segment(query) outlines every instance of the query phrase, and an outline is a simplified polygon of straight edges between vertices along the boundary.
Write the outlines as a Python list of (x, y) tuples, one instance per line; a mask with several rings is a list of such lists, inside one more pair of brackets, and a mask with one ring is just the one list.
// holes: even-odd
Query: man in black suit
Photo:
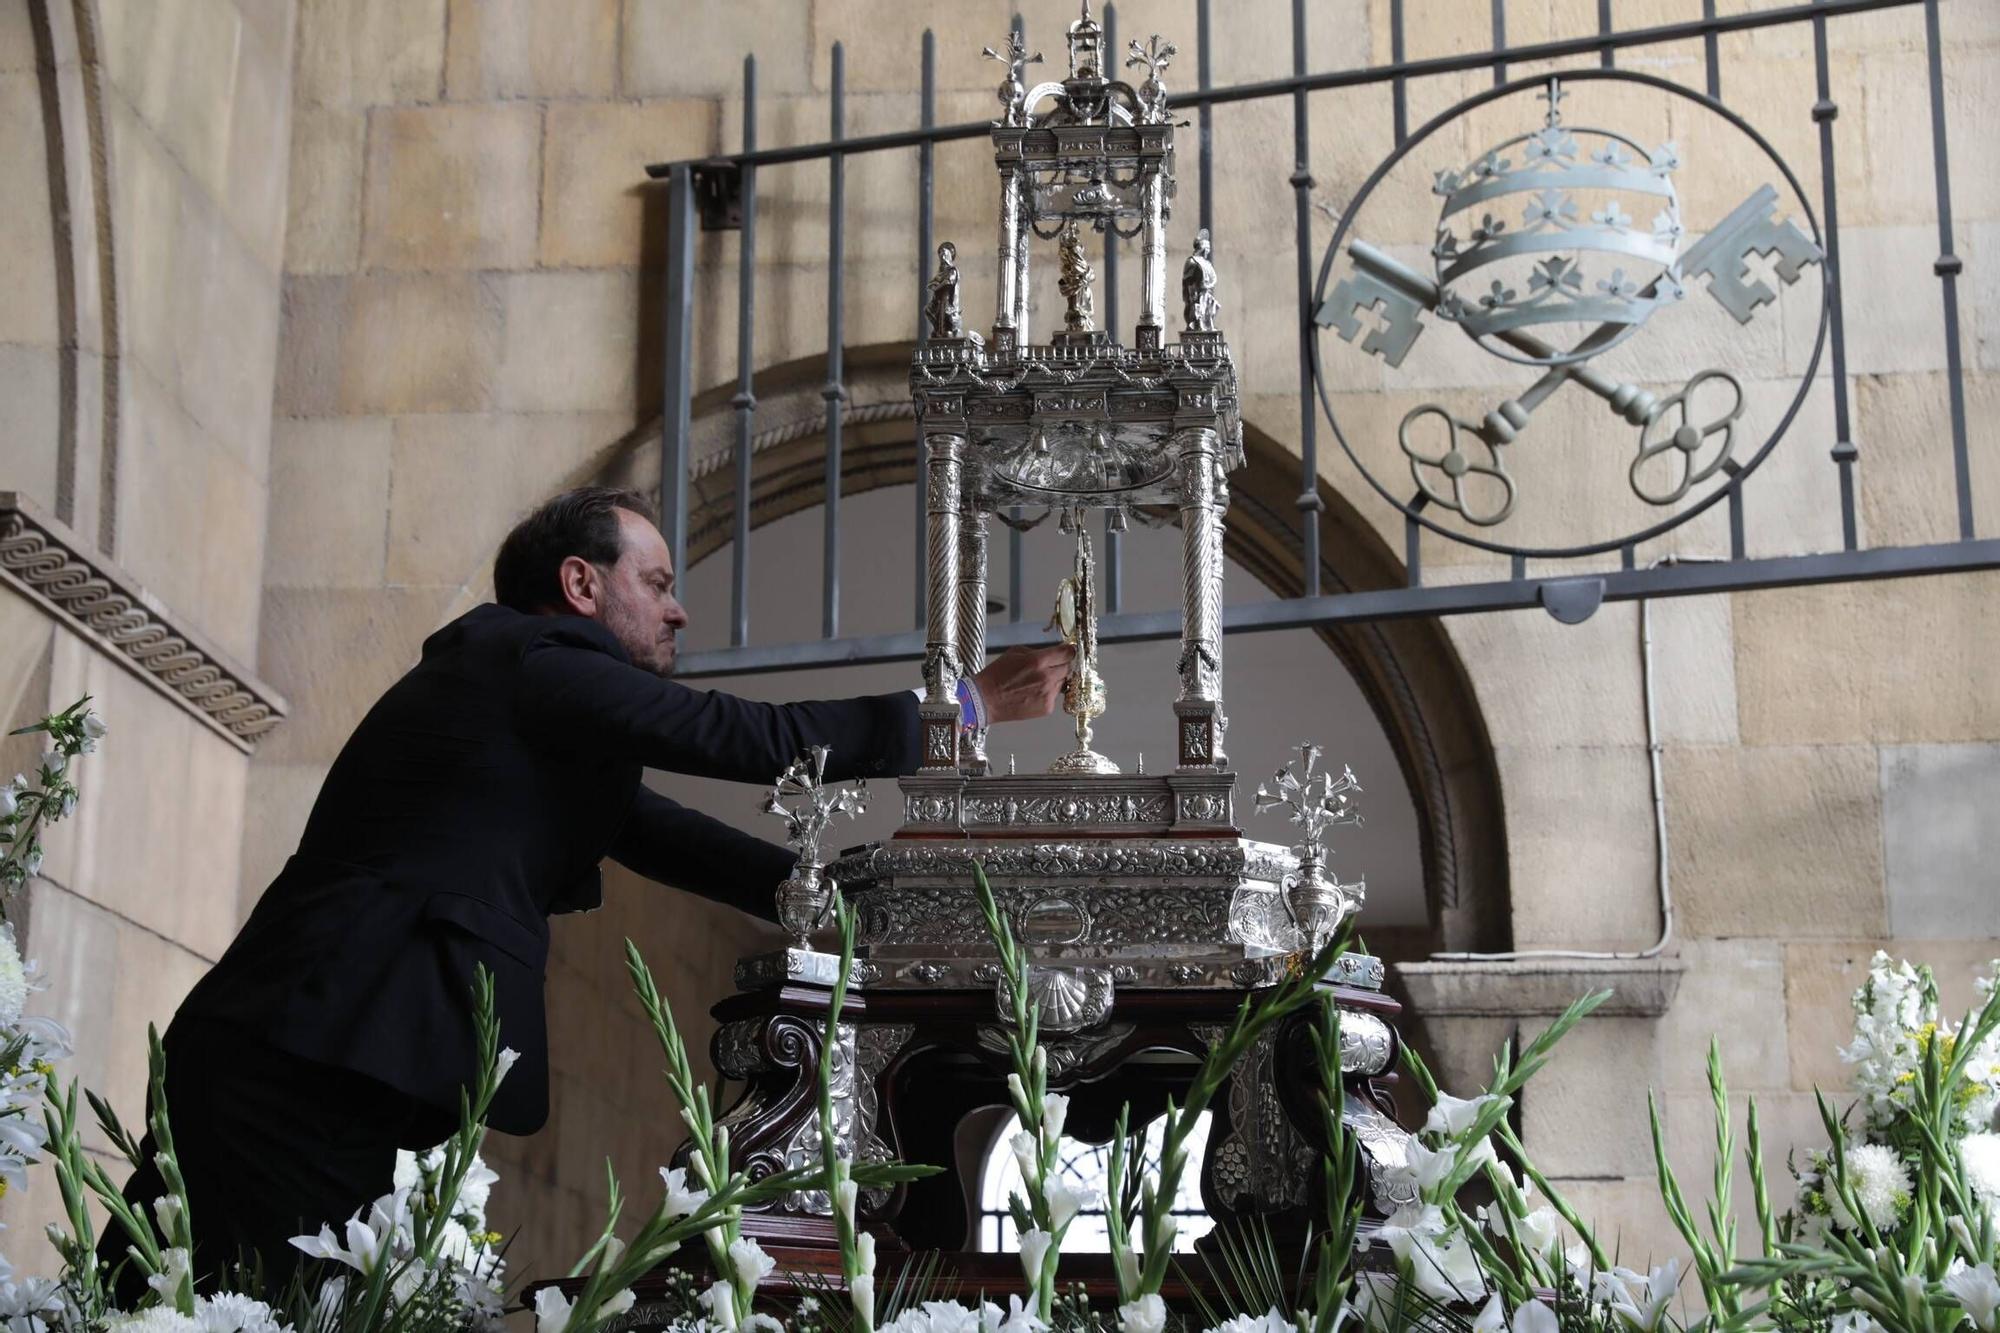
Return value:
[[(599, 863), (606, 855), (646, 876), (767, 917), (792, 854), (657, 794), (640, 782), (645, 767), (765, 784), (809, 745), (829, 746), (828, 779), (911, 773), (918, 765), (917, 692), (773, 706), (669, 681), (686, 612), (676, 599), (669, 550), (636, 493), (584, 487), (553, 498), (510, 533), (495, 562), (495, 598), (432, 634), (418, 663), (371, 708), (330, 769), (296, 851), (226, 952), (183, 1002), (166, 1036), (168, 1102), (197, 1242), (196, 1273), (208, 1275), (252, 1249), (279, 1278), (300, 1260), (288, 1239), (343, 1220), (389, 1190), (395, 1150), (439, 1143), (456, 1123), (459, 1090), (475, 1076), (469, 993), (477, 964), (493, 972), (502, 1043), (520, 1052), (491, 1109), (494, 1129), (529, 1135), (547, 1120), (549, 1077), (542, 988), (551, 916), (600, 904)], [(1048, 714), (1068, 669), (1068, 648), (1004, 653), (960, 690), (968, 721), (1002, 722)], [(125, 1192), (144, 1208), (165, 1191), (149, 1158)], [(103, 1258), (123, 1259), (126, 1239), (115, 1228), (104, 1237)]]

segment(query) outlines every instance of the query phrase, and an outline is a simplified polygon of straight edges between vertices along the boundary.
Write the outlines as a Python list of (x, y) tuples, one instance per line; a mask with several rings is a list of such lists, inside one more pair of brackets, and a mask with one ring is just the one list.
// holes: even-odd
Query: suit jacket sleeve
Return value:
[(525, 729), (543, 742), (670, 771), (748, 782), (768, 783), (811, 745), (829, 746), (828, 781), (914, 772), (920, 760), (917, 705), (910, 691), (840, 700), (771, 704), (688, 687), (629, 665), (608, 632), (588, 621), (565, 617), (539, 633), (523, 647), (517, 707)]
[(702, 813), (685, 807), (642, 785), (638, 790), (632, 811), (609, 849), (611, 857), (642, 876), (775, 921), (774, 889), (791, 873), (796, 857), (786, 848), (751, 835)]

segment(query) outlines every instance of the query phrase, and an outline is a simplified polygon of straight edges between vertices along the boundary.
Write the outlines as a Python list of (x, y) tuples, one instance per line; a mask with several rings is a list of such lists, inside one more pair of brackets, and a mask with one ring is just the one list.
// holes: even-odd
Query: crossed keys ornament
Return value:
[[(1357, 238), (1347, 248), (1353, 267), (1315, 312), (1315, 324), (1399, 367), (1424, 330), (1424, 313), (1454, 324), (1490, 356), (1540, 370), (1537, 380), (1472, 422), (1436, 404), (1421, 404), (1401, 418), (1396, 439), (1418, 493), (1405, 512), (1436, 506), (1484, 529), (1511, 516), (1519, 491), (1506, 459), (1540, 405), (1568, 383), (1595, 395), (1636, 432), (1626, 476), (1632, 492), (1649, 506), (1675, 506), (1711, 477), (1742, 472), (1738, 436), (1745, 402), (1744, 385), (1729, 369), (1706, 368), (1663, 395), (1602, 373), (1591, 361), (1637, 334), (1661, 308), (1683, 301), (1695, 280), (1742, 326), (1779, 295), (1757, 270), (1788, 286), (1824, 257), (1819, 243), (1778, 211), (1779, 193), (1764, 183), (1692, 245), (1687, 245), (1673, 175), (1682, 165), (1673, 143), (1647, 148), (1618, 131), (1567, 125), (1561, 107), (1569, 92), (1552, 76), (1538, 96), (1547, 103), (1541, 127), (1500, 142), (1458, 169), (1437, 171), (1431, 189), (1441, 202), (1428, 275)], [(1462, 104), (1464, 111), (1502, 94), (1497, 90)]]
[(1275, 772), (1275, 791), (1260, 783), (1254, 798), (1258, 813), (1282, 806), (1291, 822), (1303, 831), (1303, 839), (1296, 849), (1300, 862), (1298, 871), (1284, 882), (1287, 912), (1300, 933), (1304, 952), (1315, 954), (1330, 940), (1342, 921), (1360, 908), (1366, 897), (1365, 879), (1346, 885), (1325, 875), (1325, 859), (1329, 853), (1323, 842), (1326, 830), (1335, 827), (1359, 827), (1364, 821), (1351, 797), (1362, 790), (1350, 767), (1344, 766), (1339, 777), (1316, 767), (1322, 754), (1321, 746), (1309, 742), (1299, 745), (1300, 760)]
[(779, 920), (797, 948), (807, 949), (811, 933), (827, 924), (839, 892), (836, 881), (824, 872), (822, 838), (836, 816), (857, 817), (867, 809), (866, 780), (832, 789), (823, 781), (829, 747), (816, 745), (794, 760), (780, 775), (766, 797), (762, 812), (780, 818), (786, 823), (787, 841), (798, 856), (792, 873), (775, 892)]

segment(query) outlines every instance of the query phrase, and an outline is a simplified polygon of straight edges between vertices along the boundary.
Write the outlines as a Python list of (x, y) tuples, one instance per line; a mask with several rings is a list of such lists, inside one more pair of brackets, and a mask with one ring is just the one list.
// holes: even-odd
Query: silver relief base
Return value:
[(1048, 770), (1053, 774), (1070, 775), (1086, 774), (1107, 776), (1116, 775), (1120, 772), (1119, 766), (1107, 757), (1089, 749), (1079, 749), (1057, 759)]
[(734, 978), (737, 989), (746, 991), (762, 989), (788, 983), (812, 985), (831, 989), (839, 979), (840, 955), (788, 946), (781, 950), (744, 957), (736, 964)]

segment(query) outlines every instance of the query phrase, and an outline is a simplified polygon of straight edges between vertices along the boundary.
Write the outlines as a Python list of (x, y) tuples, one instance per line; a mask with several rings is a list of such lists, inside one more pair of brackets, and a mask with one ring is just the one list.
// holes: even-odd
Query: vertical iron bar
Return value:
[[(748, 587), (748, 549), (750, 534), (753, 423), (756, 401), (754, 390), (754, 296), (756, 213), (755, 166), (744, 165), (741, 182), (742, 215), (739, 255), (738, 332), (738, 391), (731, 402), (736, 411), (735, 471), (736, 489), (732, 536), (732, 647), (747, 644), (749, 620)], [(757, 58), (745, 56), (743, 72), (743, 150), (746, 154), (756, 151)]]
[(1947, 365), (1947, 388), (1951, 425), (1959, 534), (1962, 540), (1973, 540), (1975, 533), (1972, 485), (1969, 464), (1960, 341), (1957, 281), (1964, 262), (1954, 253), (1947, 134), (1941, 54), (1941, 39), (1937, 0), (1925, 0), (1925, 18), (1939, 237), (1939, 254), (1932, 269), (1941, 282)]
[(1844, 333), (1843, 282), (1839, 256), (1839, 231), (1833, 122), (1839, 110), (1831, 95), (1826, 16), (1822, 13), (1813, 16), (1816, 82), (1816, 99), (1810, 115), (1818, 125), (1823, 194), (1822, 215), (1825, 220), (1826, 261), (1831, 278), (1829, 315), (1836, 440), (1830, 455), (1839, 469), (1841, 514), (1844, 549), (1855, 550), (1858, 544), (1853, 472), (1859, 452), (1851, 436)]
[[(917, 343), (920, 347), (928, 340), (927, 299), (934, 249), (934, 145), (927, 139), (919, 145), (917, 303)], [(921, 628), (927, 623), (927, 562), (926, 549), (928, 478), (928, 441), (921, 427), (915, 432), (914, 506), (914, 627)], [(926, 28), (922, 40), (920, 124), (927, 131), (935, 124), (935, 67), (936, 45), (934, 32)]]
[(1744, 506), (1741, 478), (1731, 482), (1728, 492), (1727, 504), (1730, 541), (1731, 559), (1741, 560), (1745, 553)]
[[(1401, 146), (1408, 134), (1407, 89), (1406, 75), (1398, 74), (1392, 79), (1392, 97), (1394, 138), (1396, 146)], [(1390, 0), (1390, 26), (1392, 50), (1392, 63), (1400, 67), (1406, 57), (1403, 0)], [(1303, 67), (1295, 58), (1295, 73), (1303, 73)]]
[[(1022, 575), (1020, 571), (1020, 529), (1010, 523), (1006, 532), (1006, 619), (1020, 621), (1020, 591), (1022, 587)], [(1007, 26), (1024, 37), (1028, 31), (1028, 24), (1017, 10)], [(1014, 518), (1022, 517), (1022, 508), (1017, 504), (1007, 513)], [(1025, 291), (1019, 304), (1024, 308), (1029, 304)], [(1022, 346), (1026, 346), (1026, 336), (1022, 336)]]
[(1405, 520), (1406, 584), (1410, 587), (1418, 587), (1422, 584), (1421, 561), (1421, 526), (1415, 518), (1406, 514)]
[[(1721, 100), (1721, 85), (1719, 67), (1719, 35), (1712, 29), (1704, 34), (1704, 56), (1707, 94), (1711, 99)], [(1703, 20), (1712, 20), (1716, 18), (1716, 0), (1703, 0)]]
[[(1290, 184), (1294, 187), (1296, 228), (1301, 467), (1302, 485), (1296, 504), (1300, 511), (1303, 541), (1302, 565), (1304, 596), (1318, 596), (1320, 591), (1320, 546), (1316, 427), (1317, 413), (1313, 377), (1312, 339), (1315, 331), (1312, 319), (1313, 248), (1312, 243), (1312, 189), (1315, 183), (1310, 173), (1308, 95), (1302, 90), (1293, 94), (1295, 158)], [(1293, 74), (1302, 77), (1307, 71), (1306, 0), (1292, 0)], [(1403, 111), (1399, 78), (1397, 108), (1400, 141)], [(1392, 13), (1400, 17), (1401, 0), (1392, 0)]]
[(663, 315), (663, 426), (660, 465), (660, 520), (683, 596), (686, 586), (687, 475), (691, 424), (693, 265), (693, 240), (696, 227), (692, 167), (685, 163), (675, 165), (669, 174)]
[[(1117, 614), (1122, 606), (1122, 533), (1114, 524), (1117, 511), (1108, 507), (1104, 512), (1102, 589), (1105, 611)], [(1122, 338), (1119, 296), (1119, 247), (1115, 224), (1106, 224), (1103, 257), (1104, 327), (1117, 339)], [(1114, 68), (1118, 47), (1116, 6), (1108, 3), (1103, 8), (1103, 32), (1108, 59)], [(1209, 195), (1207, 126), (1208, 109), (1205, 105), (1200, 112), (1203, 127), (1200, 154), (1202, 169), (1201, 203), (1205, 226)], [(1205, 67), (1205, 27), (1198, 27), (1198, 43), (1203, 46), (1197, 61)], [(1205, 25), (1208, 0), (1199, 0), (1198, 24)]]
[[(1198, 111), (1199, 226), (1214, 235), (1213, 202), (1212, 108), (1205, 102)], [(1210, 0), (1197, 0), (1196, 16), (1197, 66), (1197, 87), (1206, 92), (1211, 86)], [(1110, 9), (1107, 5), (1107, 32), (1109, 28)]]
[[(1506, 49), (1506, 0), (1491, 0), (1491, 46), (1496, 55)], [(1494, 85), (1499, 86), (1507, 81), (1507, 61), (1503, 58), (1496, 58), (1493, 65)]]
[[(843, 405), (846, 395), (843, 381), (844, 155), (837, 150), (829, 155), (830, 178), (828, 264), (828, 349), (827, 380), (822, 392), (827, 415), (823, 526), (823, 637), (833, 638), (839, 633), (839, 507), (841, 482)], [(844, 136), (844, 51), (841, 43), (834, 42), (831, 53), (830, 142), (838, 144)]]
[[(1597, 0), (1599, 34), (1608, 37), (1613, 34), (1612, 0)], [(1602, 68), (1609, 69), (1614, 68), (1614, 48), (1607, 42), (1601, 52), (1600, 61)]]

